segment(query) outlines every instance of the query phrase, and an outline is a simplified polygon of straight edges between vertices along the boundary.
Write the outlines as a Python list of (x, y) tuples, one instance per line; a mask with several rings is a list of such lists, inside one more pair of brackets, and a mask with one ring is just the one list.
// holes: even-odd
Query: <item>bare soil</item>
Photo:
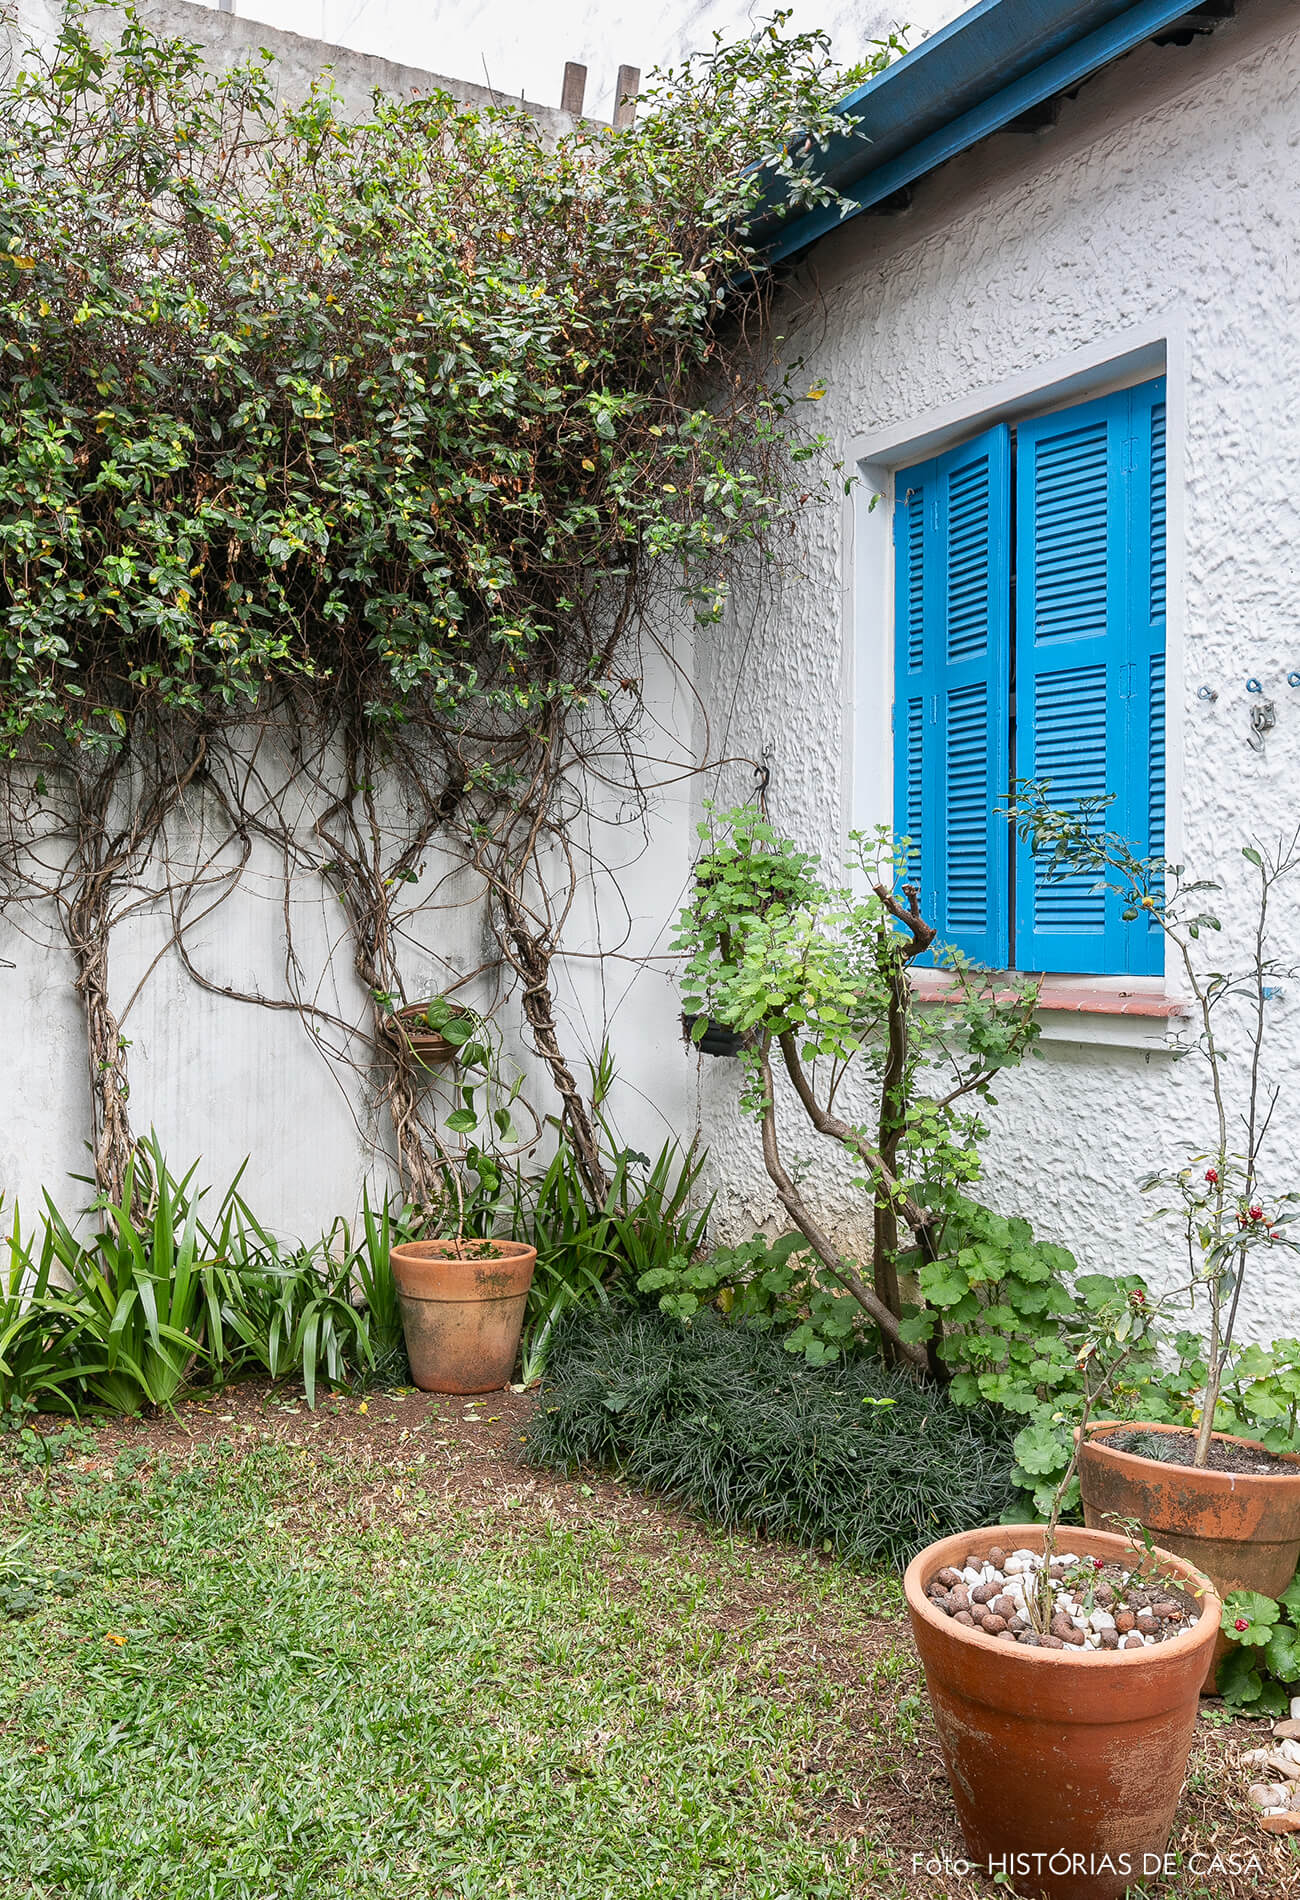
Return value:
[[(1197, 1435), (1190, 1431), (1149, 1432), (1135, 1429), (1107, 1434), (1104, 1442), (1117, 1450), (1162, 1463), (1193, 1467)], [(1207, 1469), (1238, 1475), (1297, 1475), (1297, 1465), (1261, 1448), (1247, 1448), (1212, 1437), (1207, 1458)]]

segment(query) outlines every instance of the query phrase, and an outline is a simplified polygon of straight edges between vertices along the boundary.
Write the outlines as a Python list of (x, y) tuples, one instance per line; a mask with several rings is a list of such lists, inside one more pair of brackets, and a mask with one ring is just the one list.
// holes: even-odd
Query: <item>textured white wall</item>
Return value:
[[(1142, 48), (1067, 102), (1054, 129), (997, 138), (925, 182), (903, 215), (858, 219), (813, 250), (784, 302), (782, 327), (828, 389), (819, 417), (847, 458), (864, 438), (917, 435), (1017, 380), (1032, 386), (1160, 335), (1169, 337), (1171, 443), (1170, 766), (1183, 783), (1170, 820), (1188, 866), (1239, 882), (1239, 843), (1294, 830), (1300, 811), (1300, 694), (1285, 683), (1300, 661), (1295, 604), (1300, 518), (1300, 335), (1295, 320), (1300, 249), (1300, 39), (1294, 6), (1254, 0), (1220, 34), (1186, 48)], [(751, 753), (772, 744), (772, 816), (805, 844), (833, 849), (853, 818), (869, 817), (888, 776), (887, 628), (880, 534), (886, 516), (854, 524), (828, 512), (809, 517), (793, 573), (779, 595), (748, 604), (710, 654), (707, 691), (719, 748)], [(1171, 1269), (1175, 1258), (1135, 1190), (1140, 1176), (1212, 1136), (1194, 1068), (1163, 1053), (1058, 1041), (1000, 1088), (984, 1192), (997, 1207), (1025, 1214), (1095, 1268)], [(701, 1062), (699, 1101), (727, 1226), (740, 1233), (774, 1212), (752, 1131), (734, 1112), (735, 1064)], [(1279, 1103), (1272, 1147), (1275, 1179), (1298, 1186), (1300, 985), (1269, 1006)], [(1252, 1332), (1300, 1331), (1300, 1270), (1280, 1251), (1258, 1273), (1243, 1306)], [(856, 1203), (838, 1169), (812, 1159), (816, 1141), (789, 1116), (790, 1144), (851, 1236)], [(1258, 754), (1246, 744), (1249, 675), (1277, 701), (1278, 727)], [(1291, 953), (1300, 919), (1300, 889), (1292, 889), (1279, 921), (1282, 952)], [(1202, 683), (1219, 693), (1213, 706), (1195, 697)], [(721, 791), (748, 792), (743, 773)]]

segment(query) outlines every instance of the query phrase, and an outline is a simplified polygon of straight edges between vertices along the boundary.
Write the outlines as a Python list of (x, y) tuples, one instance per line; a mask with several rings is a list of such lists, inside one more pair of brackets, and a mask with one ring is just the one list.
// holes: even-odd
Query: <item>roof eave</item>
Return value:
[[(788, 259), (860, 212), (869, 209), (1042, 103), (1083, 80), (1187, 15), (1195, 0), (1137, 0), (1116, 10), (1115, 0), (986, 0), (839, 104), (860, 122), (851, 159), (847, 141), (838, 141), (833, 164), (817, 167), (853, 206), (851, 212), (831, 204), (778, 223), (773, 212), (760, 211), (750, 230), (769, 264)], [(899, 146), (894, 138), (872, 139), (872, 122), (876, 116), (893, 126), (902, 118), (923, 132)], [(1028, 30), (1017, 40), (1014, 33), (1022, 22)], [(1031, 56), (1051, 45), (1045, 57)]]

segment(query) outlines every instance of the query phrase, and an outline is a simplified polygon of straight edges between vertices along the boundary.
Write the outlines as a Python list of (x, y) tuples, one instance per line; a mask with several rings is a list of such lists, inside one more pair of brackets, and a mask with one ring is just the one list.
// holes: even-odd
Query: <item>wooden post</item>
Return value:
[(614, 129), (630, 129), (635, 123), (640, 76), (640, 69), (625, 65), (619, 67), (616, 90), (613, 123)]
[(587, 73), (586, 66), (569, 60), (564, 67), (561, 101), (561, 110), (576, 118), (582, 115)]

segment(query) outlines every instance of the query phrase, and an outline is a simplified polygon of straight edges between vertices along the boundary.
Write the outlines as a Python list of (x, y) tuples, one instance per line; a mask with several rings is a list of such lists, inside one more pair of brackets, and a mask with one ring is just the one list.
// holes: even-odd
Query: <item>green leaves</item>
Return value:
[[(706, 623), (722, 612), (732, 551), (765, 538), (795, 503), (826, 486), (790, 459), (821, 453), (780, 378), (764, 384), (744, 346), (720, 335), (715, 313), (751, 262), (743, 232), (764, 163), (783, 174), (789, 125), (829, 129), (840, 87), (822, 36), (783, 35), (721, 48), (645, 92), (637, 126), (613, 141), (586, 128), (547, 144), (522, 110), (466, 111), (446, 94), (377, 103), (365, 123), (346, 120), (325, 83), (302, 106), (278, 107), (275, 73), (258, 64), (217, 75), (190, 46), (128, 19), (117, 44), (98, 51), (74, 8), (52, 57), (0, 82), (5, 190), (0, 223), (0, 583), (9, 642), (0, 661), (0, 745), (117, 747), (138, 710), (200, 718), (246, 709), (272, 682), (308, 688), (318, 701), (364, 706), (376, 723), (435, 716), (457, 733), (526, 728), (544, 708), (606, 696), (604, 636), (584, 633), (615, 577), (658, 566)], [(706, 369), (728, 396), (702, 396)], [(802, 195), (834, 196), (805, 177)]]
[(1042, 1476), (1064, 1469), (1068, 1456), (1063, 1432), (1045, 1418), (1040, 1418), (1019, 1432), (1015, 1440), (1015, 1454), (1019, 1466), (1032, 1476)]
[(1224, 1600), (1220, 1625), (1232, 1645), (1219, 1667), (1219, 1690), (1228, 1705), (1256, 1714), (1275, 1716), (1287, 1713), (1292, 1685), (1300, 1681), (1300, 1576), (1296, 1577), (1277, 1601), (1250, 1590), (1231, 1592)]
[(1230, 1593), (1224, 1600), (1220, 1625), (1233, 1641), (1243, 1645), (1259, 1647), (1268, 1643), (1281, 1614), (1278, 1602), (1250, 1589)]

